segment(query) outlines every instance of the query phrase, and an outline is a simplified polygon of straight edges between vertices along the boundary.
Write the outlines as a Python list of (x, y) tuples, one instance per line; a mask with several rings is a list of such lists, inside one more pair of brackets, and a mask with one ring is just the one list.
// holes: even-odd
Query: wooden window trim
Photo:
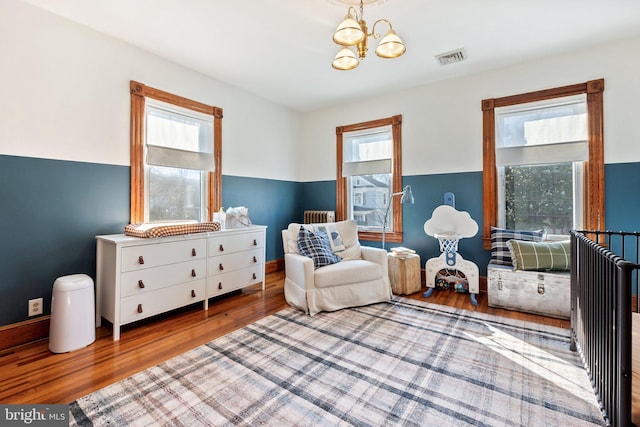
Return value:
[(484, 249), (491, 249), (490, 231), (492, 226), (497, 226), (497, 179), (495, 153), (495, 108), (582, 94), (586, 94), (587, 101), (589, 158), (584, 167), (584, 211), (583, 228), (589, 230), (604, 230), (605, 226), (604, 160), (603, 92), (604, 88), (604, 79), (599, 79), (572, 85), (499, 98), (495, 98), (482, 100), (483, 122), (483, 241)]
[[(343, 151), (343, 133), (369, 129), (386, 126), (391, 126), (392, 130), (393, 146), (392, 172), (393, 176), (392, 189), (392, 193), (402, 192), (402, 132), (401, 128), (402, 120), (402, 115), (396, 115), (391, 117), (343, 126), (336, 127), (337, 156), (336, 203), (336, 219), (339, 221), (347, 219), (347, 180), (342, 175)], [(402, 220), (402, 213), (400, 200), (399, 196), (392, 199), (393, 219), (393, 228), (385, 233), (385, 241), (397, 243), (403, 241)], [(371, 241), (382, 241), (382, 232), (360, 231), (358, 234), (359, 239)]]
[(208, 174), (207, 220), (211, 221), (214, 213), (220, 208), (222, 197), (222, 124), (223, 112), (222, 108), (211, 106), (147, 86), (138, 82), (130, 81), (131, 106), (130, 155), (131, 166), (130, 203), (130, 223), (144, 223), (144, 126), (145, 102), (146, 98), (150, 98), (213, 116), (214, 146), (214, 155), (215, 171)]

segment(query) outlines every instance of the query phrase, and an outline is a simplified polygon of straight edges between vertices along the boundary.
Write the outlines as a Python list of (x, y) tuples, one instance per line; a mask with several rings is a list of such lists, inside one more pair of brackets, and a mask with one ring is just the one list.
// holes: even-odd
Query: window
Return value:
[(208, 221), (221, 203), (221, 170), (220, 163), (222, 110), (158, 90), (132, 81), (131, 86), (131, 223), (185, 220)]
[(495, 109), (496, 135), (496, 162), (498, 181), (498, 227), (512, 229), (543, 229), (548, 234), (568, 235), (570, 229), (582, 229), (583, 182), (582, 163), (588, 160), (586, 96), (580, 95)]
[[(353, 219), (358, 223), (359, 238), (366, 240), (380, 240), (383, 229), (384, 217), (390, 194), (400, 192), (402, 185), (401, 162), (401, 127), (402, 117), (399, 115), (388, 118), (336, 128), (337, 140), (337, 216), (339, 220)], [(396, 197), (393, 201), (387, 217), (386, 240), (392, 242), (402, 242), (402, 220), (400, 199)]]
[(508, 97), (483, 100), (483, 119), (484, 157), (483, 161), (484, 209), (483, 239), (485, 248), (490, 249), (490, 227), (495, 226), (513, 229), (544, 229), (549, 234), (567, 234), (571, 228), (604, 229), (603, 103), (604, 80), (594, 80), (586, 83)]

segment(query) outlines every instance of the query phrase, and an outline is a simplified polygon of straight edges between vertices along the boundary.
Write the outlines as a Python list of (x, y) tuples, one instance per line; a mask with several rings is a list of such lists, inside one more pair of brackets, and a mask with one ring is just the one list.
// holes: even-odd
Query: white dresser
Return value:
[(264, 290), (266, 226), (254, 226), (244, 228), (220, 230), (216, 232), (202, 233), (148, 239), (132, 237), (122, 234), (97, 236), (96, 307), (96, 326), (100, 326), (103, 317), (113, 324), (113, 340), (120, 340), (120, 326), (190, 304), (202, 302), (204, 309), (208, 309), (208, 299), (251, 285), (261, 282)]

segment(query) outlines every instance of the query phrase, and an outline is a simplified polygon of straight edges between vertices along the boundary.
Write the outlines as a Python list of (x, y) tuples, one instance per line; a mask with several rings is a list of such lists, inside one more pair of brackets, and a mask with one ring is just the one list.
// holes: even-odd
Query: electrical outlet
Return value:
[(43, 312), (43, 298), (39, 298), (35, 299), (32, 299), (28, 301), (28, 315), (29, 317), (42, 314)]

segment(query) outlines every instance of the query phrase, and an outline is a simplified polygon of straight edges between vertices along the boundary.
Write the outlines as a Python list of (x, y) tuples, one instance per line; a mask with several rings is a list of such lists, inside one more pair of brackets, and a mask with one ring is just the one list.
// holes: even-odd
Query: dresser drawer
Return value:
[(210, 276), (213, 276), (236, 270), (263, 264), (263, 249), (255, 249), (255, 250), (233, 253), (213, 257), (208, 259), (208, 271)]
[(259, 248), (264, 248), (264, 232), (250, 232), (248, 233), (244, 233), (229, 235), (223, 235), (214, 236), (209, 238), (209, 256), (214, 256)]
[(206, 279), (202, 279), (189, 283), (177, 285), (138, 295), (122, 298), (120, 308), (120, 324), (126, 324), (193, 303), (205, 300)]
[(181, 262), (206, 257), (206, 239), (190, 240), (151, 244), (136, 246), (126, 247), (122, 249), (121, 262), (121, 271), (125, 272)]
[(253, 267), (232, 271), (207, 278), (207, 298), (209, 298), (224, 294), (243, 287), (263, 281), (263, 270), (261, 264)]
[(206, 277), (206, 259), (197, 260), (185, 262), (159, 267), (143, 269), (144, 270), (126, 272), (121, 274), (121, 297), (125, 297), (149, 292), (177, 284), (196, 281)]

